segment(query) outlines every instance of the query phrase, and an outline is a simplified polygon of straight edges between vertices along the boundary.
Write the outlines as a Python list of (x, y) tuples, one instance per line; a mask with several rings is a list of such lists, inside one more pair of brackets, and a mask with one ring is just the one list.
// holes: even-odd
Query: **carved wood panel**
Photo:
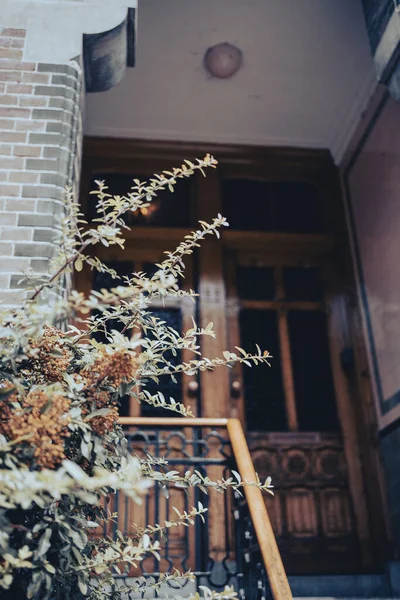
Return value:
[(256, 470), (262, 477), (271, 476), (277, 491), (274, 498), (265, 497), (266, 503), (282, 554), (285, 566), (289, 573), (322, 572), (353, 572), (359, 568), (360, 555), (358, 549), (355, 517), (349, 489), (345, 455), (342, 441), (339, 436), (305, 433), (254, 434), (249, 433), (248, 438)]

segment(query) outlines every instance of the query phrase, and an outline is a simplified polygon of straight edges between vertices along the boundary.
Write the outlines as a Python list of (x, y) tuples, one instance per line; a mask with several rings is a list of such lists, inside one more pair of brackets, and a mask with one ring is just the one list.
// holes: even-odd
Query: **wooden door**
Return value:
[[(204, 338), (202, 349), (206, 356), (222, 355), (223, 350), (238, 345), (250, 350), (256, 343), (273, 353), (272, 368), (219, 370), (179, 382), (178, 398), (190, 405), (197, 417), (239, 417), (246, 429), (257, 472), (262, 476), (272, 476), (277, 494), (266, 500), (288, 573), (356, 572), (373, 566), (371, 531), (371, 517), (366, 504), (382, 505), (376, 485), (368, 484), (370, 497), (366, 499), (366, 487), (360, 457), (368, 443), (360, 448), (360, 423), (356, 421), (358, 392), (348, 381), (343, 364), (353, 344), (352, 328), (347, 319), (348, 261), (335, 191), (338, 182), (330, 160), (322, 153), (220, 147), (213, 153), (221, 160), (220, 169), (192, 179), (170, 197), (162, 196), (151, 213), (138, 216), (123, 253), (117, 248), (102, 249), (102, 259), (133, 262), (136, 270), (146, 270), (150, 262), (158, 261), (164, 250), (172, 248), (196, 225), (197, 219), (210, 220), (220, 211), (232, 226), (223, 232), (222, 241), (207, 239), (189, 265), (185, 285), (197, 289), (201, 295), (195, 319), (203, 328), (212, 320), (218, 338)], [(91, 179), (105, 179), (115, 193), (125, 192), (133, 178), (176, 166), (185, 157), (192, 159), (210, 148), (156, 143), (97, 141), (87, 143), (83, 174), (83, 199)], [(224, 555), (223, 539), (225, 528), (218, 505), (210, 514), (210, 552), (217, 561)], [(175, 317), (175, 326), (190, 327), (194, 306), (172, 303), (165, 306), (169, 318)], [(126, 409), (130, 415), (148, 414), (134, 401)], [(371, 461), (370, 479), (379, 480)]]
[[(133, 228), (131, 236), (124, 251), (109, 248), (99, 249), (97, 255), (122, 278), (140, 272), (150, 275), (156, 270), (155, 264), (162, 261), (164, 249), (173, 249), (180, 241), (180, 232), (149, 227), (144, 229)], [(140, 506), (124, 498), (113, 497), (109, 510), (118, 512), (117, 522), (111, 522), (108, 527), (107, 534), (111, 534), (116, 528), (128, 535), (134, 522), (141, 527), (156, 523), (163, 523), (177, 518), (172, 506), (182, 512), (189, 511), (196, 503), (192, 489), (187, 493), (184, 489), (172, 488), (167, 499), (158, 488), (154, 487)], [(140, 567), (145, 573), (164, 572), (173, 567), (182, 572), (195, 568), (195, 531), (182, 526), (171, 529), (168, 546), (159, 561), (150, 556)], [(131, 452), (145, 458), (147, 454), (165, 456), (175, 461), (173, 468), (183, 472), (188, 468), (179, 464), (179, 459), (186, 459), (186, 454), (194, 449), (190, 444), (182, 445), (182, 439), (178, 436), (172, 436), (169, 430), (156, 432), (149, 429), (129, 438)], [(195, 417), (198, 413), (198, 384), (196, 376), (178, 376), (175, 383), (169, 377), (161, 378), (157, 385), (150, 380), (146, 382), (146, 390), (153, 394), (161, 392), (168, 402), (171, 397), (191, 409)], [(154, 301), (148, 306), (152, 316), (163, 321), (178, 331), (184, 331), (192, 327), (192, 319), (195, 315), (195, 305), (190, 298), (176, 298), (170, 297), (158, 302)], [(144, 402), (139, 404), (135, 397), (128, 396), (121, 401), (120, 416), (145, 417), (176, 417), (176, 413), (152, 406)], [(123, 280), (116, 280), (105, 274), (94, 273), (87, 269), (78, 274), (77, 289), (109, 289), (118, 285), (123, 285)], [(180, 283), (180, 287), (185, 290), (194, 289), (192, 260), (185, 260), (185, 278)], [(191, 360), (194, 355), (184, 350), (167, 357), (172, 363)], [(140, 575), (142, 571), (133, 569), (131, 575)], [(112, 323), (111, 328), (117, 327)]]
[(231, 371), (229, 409), (231, 415), (241, 419), (246, 430), (256, 468), (262, 476), (271, 475), (278, 491), (273, 499), (266, 499), (288, 573), (353, 572), (371, 566), (371, 536), (354, 409), (356, 398), (351, 394), (342, 363), (348, 348), (349, 323), (346, 318), (346, 295), (340, 257), (332, 223), (318, 187), (307, 182), (268, 179), (259, 175), (250, 177), (229, 172), (221, 187), (222, 212), (231, 224), (231, 230), (224, 234), (224, 265), (228, 342), (229, 347), (237, 345), (249, 350), (256, 343), (273, 354), (271, 365), (250, 369), (237, 366)]
[[(367, 523), (363, 522), (363, 507), (358, 504), (358, 522), (355, 513), (354, 496), (363, 504), (364, 498), (357, 488), (351, 489), (349, 473), (356, 478), (352, 456), (347, 457), (341, 422), (349, 422), (348, 410), (338, 405), (337, 395), (343, 394), (343, 375), (333, 360), (337, 349), (332, 342), (336, 308), (331, 305), (329, 294), (329, 271), (322, 255), (315, 251), (303, 253), (300, 248), (285, 253), (282, 242), (280, 258), (275, 252), (235, 250), (231, 249), (226, 253), (226, 279), (230, 346), (239, 346), (249, 350), (257, 343), (272, 354), (271, 367), (263, 366), (255, 369), (237, 368), (232, 372), (231, 391), (232, 410), (244, 423), (255, 466), (261, 477), (271, 475), (277, 489), (274, 499), (265, 498), (286, 566), (290, 573), (319, 572), (354, 572), (362, 566), (362, 555), (359, 545), (360, 534), (365, 536)], [(346, 391), (346, 403), (350, 400)]]

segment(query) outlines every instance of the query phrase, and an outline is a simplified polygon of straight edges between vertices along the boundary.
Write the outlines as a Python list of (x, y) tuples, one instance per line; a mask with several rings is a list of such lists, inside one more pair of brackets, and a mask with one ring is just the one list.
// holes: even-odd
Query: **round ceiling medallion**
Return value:
[(206, 52), (204, 58), (204, 63), (207, 70), (211, 75), (217, 78), (224, 79), (232, 77), (239, 69), (242, 63), (242, 53), (240, 49), (226, 42), (225, 43), (221, 43), (209, 48)]

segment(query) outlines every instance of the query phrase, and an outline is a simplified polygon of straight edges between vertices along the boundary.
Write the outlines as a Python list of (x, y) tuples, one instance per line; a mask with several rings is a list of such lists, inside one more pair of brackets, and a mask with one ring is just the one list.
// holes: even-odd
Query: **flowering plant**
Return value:
[[(104, 182), (98, 182), (96, 220), (89, 228), (69, 190), (66, 195), (64, 214), (60, 216), (58, 250), (45, 277), (27, 273), (28, 298), (24, 306), (0, 311), (0, 588), (2, 597), (39, 599), (84, 597), (91, 598), (121, 597), (130, 590), (113, 588), (113, 575), (136, 565), (148, 554), (157, 556), (160, 550), (159, 533), (202, 517), (206, 509), (199, 505), (188, 512), (178, 513), (176, 521), (139, 528), (129, 539), (119, 534), (116, 539), (96, 539), (89, 533), (110, 518), (102, 501), (118, 490), (139, 504), (151, 485), (191, 487), (199, 484), (204, 491), (211, 487), (219, 491), (253, 484), (270, 492), (270, 481), (247, 483), (233, 477), (214, 482), (188, 471), (184, 474), (157, 470), (151, 458), (140, 459), (129, 454), (123, 431), (117, 422), (120, 399), (129, 394), (139, 401), (162, 407), (185, 416), (191, 415), (190, 408), (146, 389), (146, 382), (164, 377), (174, 378), (176, 373), (189, 374), (235, 363), (257, 364), (268, 361), (268, 352), (249, 353), (239, 348), (214, 359), (200, 357), (199, 336), (214, 335), (212, 325), (201, 329), (194, 323), (191, 329), (183, 333), (174, 330), (151, 314), (149, 307), (154, 299), (170, 296), (195, 296), (194, 292), (180, 290), (176, 279), (183, 275), (183, 256), (192, 253), (206, 235), (219, 235), (219, 229), (228, 224), (220, 214), (209, 224), (204, 222), (158, 265), (155, 274), (133, 273), (120, 282), (116, 272), (89, 252), (95, 244), (124, 246), (125, 213), (146, 208), (160, 189), (174, 189), (177, 180), (216, 166), (216, 160), (209, 155), (195, 163), (187, 161), (179, 168), (155, 176), (148, 182), (135, 181), (132, 190), (124, 197), (110, 195)], [(84, 264), (117, 280), (112, 290), (91, 291), (87, 296), (67, 288), (74, 270), (81, 271)], [(176, 366), (167, 359), (170, 348), (193, 351), (194, 359)], [(235, 598), (231, 589), (219, 593), (204, 591), (206, 598)], [(155, 585), (192, 574), (169, 573), (160, 577)], [(105, 342), (100, 342), (92, 335), (101, 332)]]

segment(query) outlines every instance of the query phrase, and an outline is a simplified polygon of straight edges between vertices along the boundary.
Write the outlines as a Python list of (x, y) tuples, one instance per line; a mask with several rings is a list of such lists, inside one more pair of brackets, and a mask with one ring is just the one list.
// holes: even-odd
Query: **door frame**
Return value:
[[(235, 177), (262, 178), (271, 181), (293, 181), (309, 183), (316, 187), (321, 197), (323, 217), (330, 225), (330, 235), (317, 240), (315, 236), (309, 236), (306, 245), (314, 246), (320, 244), (333, 248), (338, 266), (337, 285), (341, 288), (342, 302), (332, 301), (332, 317), (335, 321), (332, 353), (336, 356), (336, 371), (341, 373), (338, 384), (345, 398), (349, 397), (348, 385), (339, 358), (339, 348), (345, 346), (355, 347), (353, 369), (356, 388), (350, 409), (343, 418), (346, 425), (343, 432), (349, 458), (357, 470), (355, 499), (365, 498), (370, 513), (361, 518), (364, 535), (366, 526), (370, 529), (375, 552), (372, 561), (379, 565), (388, 559), (388, 510), (379, 482), (383, 478), (377, 446), (374, 442), (377, 420), (369, 401), (372, 394), (371, 383), (365, 376), (366, 346), (360, 324), (360, 316), (356, 301), (357, 293), (338, 170), (327, 150), (253, 147), (249, 146), (86, 137), (84, 141), (81, 183), (82, 208), (84, 212), (91, 175), (96, 172), (155, 172), (177, 166), (185, 159), (192, 159), (211, 152), (219, 162), (218, 170), (207, 173), (207, 178), (198, 180), (204, 198), (208, 198), (204, 219), (212, 218), (221, 208), (217, 177)], [(228, 347), (226, 319), (221, 318), (221, 297), (225, 303), (225, 292), (210, 277), (199, 291), (203, 298), (208, 298), (199, 312), (201, 321), (214, 321), (217, 331), (217, 346), (209, 337), (203, 351), (208, 356)], [(228, 374), (221, 369), (217, 387), (222, 400), (217, 412), (215, 402), (216, 383), (214, 378), (212, 394), (204, 397), (204, 391), (211, 388), (207, 384), (208, 373), (203, 373), (201, 382), (204, 412), (202, 416), (227, 416), (230, 399)], [(224, 248), (232, 245), (238, 247), (244, 244), (242, 232), (224, 231), (223, 244), (213, 244), (199, 265), (200, 278), (210, 267), (211, 262), (222, 265)], [(256, 234), (252, 235), (252, 244), (282, 251), (289, 240), (284, 241), (281, 234)], [(140, 245), (140, 238), (135, 240), (128, 239), (127, 248)], [(236, 416), (243, 417), (243, 411), (236, 402)], [(169, 232), (171, 242), (182, 230)], [(366, 556), (365, 567), (372, 562)], [(235, 308), (230, 306), (228, 293), (228, 311)], [(336, 297), (333, 288), (332, 299)]]

